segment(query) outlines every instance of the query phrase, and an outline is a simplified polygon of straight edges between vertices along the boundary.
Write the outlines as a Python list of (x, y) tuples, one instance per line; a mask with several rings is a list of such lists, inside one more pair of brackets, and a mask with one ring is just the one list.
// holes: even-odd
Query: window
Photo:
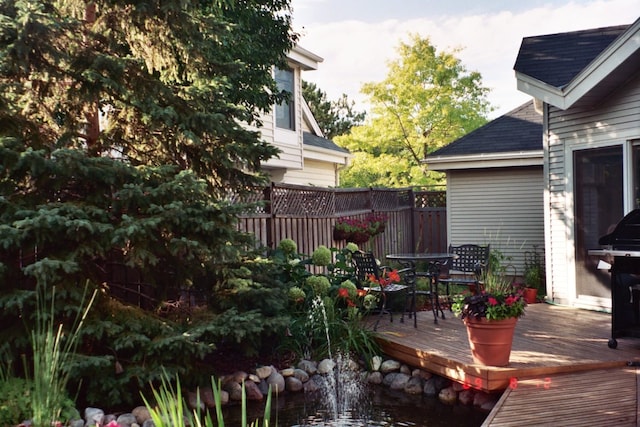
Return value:
[(279, 90), (288, 92), (290, 97), (288, 101), (284, 101), (276, 106), (275, 110), (276, 114), (276, 127), (291, 130), (295, 130), (295, 86), (294, 73), (292, 69), (287, 69), (285, 70), (276, 68), (275, 73), (275, 79)]

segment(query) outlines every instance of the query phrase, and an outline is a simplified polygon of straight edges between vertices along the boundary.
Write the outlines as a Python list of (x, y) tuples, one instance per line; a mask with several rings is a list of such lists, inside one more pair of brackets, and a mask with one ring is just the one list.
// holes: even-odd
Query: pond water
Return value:
[[(488, 414), (470, 406), (460, 405), (448, 405), (441, 402), (436, 397), (412, 396), (402, 392), (393, 391), (381, 386), (371, 386), (362, 401), (349, 410), (339, 414), (337, 419), (318, 396), (308, 396), (302, 393), (278, 397), (273, 396), (272, 408), (271, 417), (271, 425), (282, 427), (317, 426), (356, 427), (370, 426), (401, 427), (470, 427), (481, 426)], [(239, 406), (225, 408), (225, 423), (231, 426), (240, 425), (241, 411)], [(248, 420), (262, 419), (264, 409), (254, 404), (248, 412)]]

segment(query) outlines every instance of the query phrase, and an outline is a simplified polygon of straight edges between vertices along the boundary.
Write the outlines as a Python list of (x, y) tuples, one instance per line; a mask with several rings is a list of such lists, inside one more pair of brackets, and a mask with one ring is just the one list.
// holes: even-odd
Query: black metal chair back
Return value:
[(367, 284), (368, 278), (372, 274), (376, 279), (380, 279), (380, 269), (377, 263), (375, 256), (370, 252), (357, 251), (352, 253), (352, 259), (355, 269), (355, 274), (359, 287), (363, 287)]
[(490, 245), (483, 246), (472, 244), (466, 244), (458, 246), (449, 245), (449, 253), (457, 254), (457, 258), (452, 260), (450, 267), (450, 274), (460, 274), (480, 276), (487, 266), (489, 261), (490, 249)]

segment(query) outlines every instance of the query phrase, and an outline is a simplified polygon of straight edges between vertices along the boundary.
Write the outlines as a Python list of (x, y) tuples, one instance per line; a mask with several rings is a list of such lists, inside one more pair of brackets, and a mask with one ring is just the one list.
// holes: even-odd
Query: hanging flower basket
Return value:
[(356, 244), (360, 244), (368, 242), (371, 236), (368, 233), (364, 232), (353, 232), (348, 238), (347, 236), (347, 241), (352, 242)]
[(342, 217), (337, 219), (336, 223), (333, 230), (333, 237), (335, 241), (346, 240), (357, 244), (367, 242), (371, 238), (385, 231), (387, 216), (379, 214), (370, 214), (363, 218)]
[(352, 233), (348, 231), (336, 228), (334, 228), (333, 233), (333, 238), (335, 241), (339, 241), (346, 240), (349, 238)]

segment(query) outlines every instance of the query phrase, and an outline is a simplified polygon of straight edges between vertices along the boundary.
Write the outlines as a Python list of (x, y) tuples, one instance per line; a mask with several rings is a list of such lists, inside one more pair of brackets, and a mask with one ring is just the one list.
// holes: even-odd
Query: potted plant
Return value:
[(469, 293), (454, 296), (452, 306), (453, 312), (462, 319), (467, 328), (468, 336), (474, 362), (491, 366), (508, 366), (515, 327), (518, 318), (524, 315), (526, 305), (521, 292), (514, 288), (511, 278), (506, 273), (507, 268), (498, 262), (504, 258), (499, 251), (492, 249), (489, 264), (481, 279), (481, 291), (473, 295)]
[(525, 254), (525, 261), (523, 277), (524, 281), (524, 290), (523, 294), (525, 299), (528, 304), (537, 303), (537, 295), (539, 291), (543, 289), (544, 281), (544, 271), (542, 261), (542, 256), (538, 253), (536, 244), (533, 247), (533, 251), (527, 251)]
[(342, 217), (337, 219), (333, 232), (333, 237), (335, 241), (344, 240), (358, 244), (365, 243), (372, 237), (381, 233), (385, 230), (386, 224), (386, 216), (378, 214), (370, 214), (363, 218), (354, 218)]

